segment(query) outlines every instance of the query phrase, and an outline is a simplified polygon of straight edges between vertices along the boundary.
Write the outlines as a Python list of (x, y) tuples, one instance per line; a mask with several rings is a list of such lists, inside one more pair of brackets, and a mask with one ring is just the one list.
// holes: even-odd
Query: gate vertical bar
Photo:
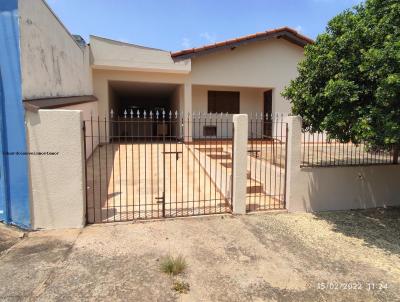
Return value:
[(83, 130), (84, 136), (83, 134), (84, 140), (84, 164), (85, 182), (85, 193), (86, 211), (85, 215), (86, 221), (87, 224), (88, 222), (88, 188), (87, 183), (88, 179), (87, 174), (87, 155), (86, 136), (86, 123), (87, 122), (83, 121)]
[(132, 211), (133, 219), (135, 219), (135, 192), (134, 173), (134, 151), (133, 153), (134, 145), (134, 131), (133, 124), (134, 126), (133, 119), (133, 109), (131, 109), (130, 112), (130, 119), (131, 137), (131, 156), (132, 164), (131, 162), (132, 174)]
[(151, 213), (150, 217), (153, 218), (154, 208), (154, 203), (153, 184), (153, 114), (151, 110), (150, 112), (150, 122), (149, 120), (150, 128), (150, 161), (151, 169), (150, 167), (151, 186), (150, 198), (151, 204)]
[(163, 178), (162, 199), (162, 217), (165, 217), (165, 200), (166, 196), (165, 192), (166, 182), (165, 163), (165, 111), (163, 111), (162, 114), (162, 123), (163, 145), (162, 150), (163, 148)]
[(125, 153), (125, 175), (126, 181), (125, 180), (126, 199), (126, 219), (128, 219), (129, 207), (128, 201), (129, 199), (128, 178), (128, 144), (127, 125), (127, 112), (125, 109), (124, 118), (124, 129), (125, 141), (124, 139), (125, 147), (124, 145)]
[(91, 148), (92, 152), (91, 156), (92, 160), (92, 178), (93, 176), (92, 184), (92, 188), (93, 194), (92, 198), (93, 208), (93, 219), (95, 223), (96, 221), (96, 211), (95, 200), (96, 202), (95, 193), (95, 177), (94, 158), (94, 146), (93, 127), (93, 118), (91, 114), (90, 125), (91, 123)]
[(105, 144), (106, 152), (105, 156), (106, 172), (105, 182), (106, 194), (105, 193), (106, 211), (107, 216), (106, 218), (108, 222), (109, 217), (109, 213), (108, 194), (108, 185), (107, 181), (108, 169), (108, 152), (107, 133), (107, 118), (105, 115), (104, 120), (104, 126)]
[(99, 193), (100, 211), (100, 221), (104, 220), (103, 219), (102, 214), (103, 216), (102, 209), (102, 199), (101, 201), (102, 195), (102, 188), (101, 181), (102, 183), (101, 172), (101, 152), (100, 143), (101, 139), (100, 122), (100, 116), (98, 116), (97, 121), (98, 140), (97, 145), (98, 143), (99, 149), (98, 147), (99, 158), (98, 156), (99, 164)]

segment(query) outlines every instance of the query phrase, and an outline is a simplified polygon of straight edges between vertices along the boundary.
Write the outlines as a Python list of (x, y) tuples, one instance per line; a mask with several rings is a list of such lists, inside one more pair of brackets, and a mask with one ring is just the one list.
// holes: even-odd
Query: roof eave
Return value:
[(275, 39), (276, 38), (282, 38), (298, 46), (303, 47), (314, 42), (310, 39), (302, 36), (289, 30), (282, 30), (271, 33), (265, 34), (255, 34), (239, 39), (234, 39), (206, 46), (202, 50), (196, 49), (192, 49), (171, 53), (171, 56), (174, 61), (189, 59), (200, 56), (209, 54), (218, 51), (225, 49), (230, 49), (235, 48), (239, 46), (258, 41)]

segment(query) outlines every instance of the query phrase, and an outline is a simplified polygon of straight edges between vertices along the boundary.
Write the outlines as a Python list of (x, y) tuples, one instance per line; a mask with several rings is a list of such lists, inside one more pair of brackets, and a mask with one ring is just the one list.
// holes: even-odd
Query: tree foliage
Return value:
[(318, 36), (315, 43), (305, 47), (305, 59), (298, 65), (299, 76), (283, 91), (283, 96), (291, 101), (293, 113), (303, 117), (305, 127), (313, 131), (326, 131), (331, 138), (335, 138), (345, 142), (351, 140), (356, 143), (362, 140), (367, 142), (376, 147), (386, 147), (400, 144), (400, 0), (367, 0), (365, 3), (345, 11), (332, 19), (328, 24), (326, 32)]

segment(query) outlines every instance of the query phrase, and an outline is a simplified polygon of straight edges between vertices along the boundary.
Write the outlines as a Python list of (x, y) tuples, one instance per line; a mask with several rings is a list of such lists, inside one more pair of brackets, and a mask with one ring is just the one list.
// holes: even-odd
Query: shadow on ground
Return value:
[(18, 229), (10, 226), (8, 226), (2, 223), (0, 223), (0, 255), (4, 252), (5, 252), (10, 248), (21, 240), (24, 235), (24, 233)]
[(316, 219), (324, 220), (333, 225), (333, 231), (339, 232), (347, 236), (364, 240), (364, 244), (370, 247), (374, 247), (385, 250), (387, 252), (400, 255), (400, 208), (396, 207), (391, 207), (387, 208), (383, 208), (363, 210), (328, 212), (313, 213)]

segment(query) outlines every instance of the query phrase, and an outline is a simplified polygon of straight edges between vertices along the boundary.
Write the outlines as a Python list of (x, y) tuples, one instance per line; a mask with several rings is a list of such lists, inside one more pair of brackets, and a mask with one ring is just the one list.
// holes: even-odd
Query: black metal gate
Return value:
[(283, 116), (275, 115), (251, 114), (249, 118), (248, 156), (247, 163), (248, 169), (246, 205), (247, 211), (278, 210), (286, 208), (286, 183), (287, 161), (287, 148), (288, 130), (287, 123), (283, 121)]
[(92, 118), (84, 122), (86, 167), (86, 183), (87, 223), (94, 223), (188, 216), (226, 213), (231, 211), (232, 138), (232, 122), (230, 114), (200, 114), (186, 115), (169, 112), (131, 112), (124, 111), (120, 116), (112, 114), (110, 118)]

